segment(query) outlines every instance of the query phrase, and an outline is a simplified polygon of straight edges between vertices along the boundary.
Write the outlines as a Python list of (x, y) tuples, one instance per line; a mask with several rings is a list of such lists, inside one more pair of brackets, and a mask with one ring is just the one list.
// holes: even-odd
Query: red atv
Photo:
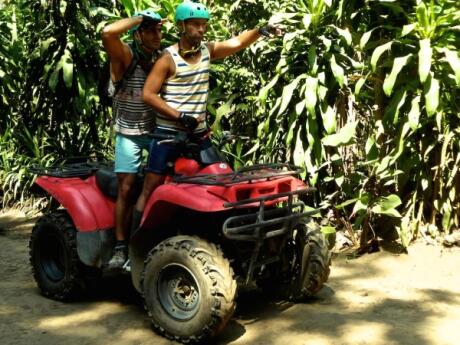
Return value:
[[(194, 142), (181, 136), (160, 138), (183, 146), (184, 155), (171, 166), (171, 173), (164, 184), (156, 189), (147, 203), (140, 227), (130, 238), (129, 265), (125, 265), (125, 271), (130, 272), (134, 286), (142, 295), (154, 329), (168, 338), (183, 342), (195, 342), (214, 336), (222, 330), (235, 310), (237, 288), (255, 284), (271, 292), (283, 292), (286, 299), (299, 300), (312, 295), (319, 291), (329, 276), (330, 254), (325, 238), (309, 217), (318, 211), (307, 210), (301, 199), (312, 190), (296, 177), (300, 169), (286, 164), (266, 164), (247, 167), (234, 171), (221, 159), (214, 148), (199, 152)], [(83, 163), (43, 169), (35, 182), (59, 204), (58, 208), (42, 216), (33, 229), (30, 242), (30, 259), (35, 280), (44, 296), (59, 300), (71, 299), (97, 271), (104, 273), (114, 245), (114, 220), (117, 179), (109, 163)]]

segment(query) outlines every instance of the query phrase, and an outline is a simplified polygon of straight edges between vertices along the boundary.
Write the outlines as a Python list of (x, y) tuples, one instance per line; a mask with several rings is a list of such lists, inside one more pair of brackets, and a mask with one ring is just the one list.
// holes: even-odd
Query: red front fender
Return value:
[(42, 176), (37, 179), (35, 183), (45, 190), (59, 202), (67, 211), (71, 217), (76, 227), (79, 231), (86, 232), (114, 228), (115, 203), (102, 194), (96, 184), (94, 175), (84, 180), (77, 178), (59, 178), (46, 176)]

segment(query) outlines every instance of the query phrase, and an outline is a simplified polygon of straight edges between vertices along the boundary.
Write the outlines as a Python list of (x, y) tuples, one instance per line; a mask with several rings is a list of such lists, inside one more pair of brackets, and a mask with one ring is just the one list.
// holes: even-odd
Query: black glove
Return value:
[(259, 27), (258, 30), (259, 34), (266, 37), (279, 36), (283, 34), (282, 30), (278, 27), (270, 24), (267, 25), (262, 27)]
[(182, 112), (179, 117), (179, 120), (188, 130), (193, 131), (198, 125), (199, 124), (197, 119), (191, 115), (186, 113), (184, 113)]

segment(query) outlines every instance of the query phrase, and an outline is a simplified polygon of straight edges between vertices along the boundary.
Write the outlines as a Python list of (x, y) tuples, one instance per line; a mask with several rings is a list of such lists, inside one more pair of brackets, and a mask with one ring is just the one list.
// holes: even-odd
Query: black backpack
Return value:
[(101, 70), (101, 76), (99, 79), (98, 88), (98, 92), (101, 104), (105, 106), (112, 106), (114, 97), (125, 85), (127, 80), (131, 77), (134, 72), (136, 67), (139, 62), (139, 56), (137, 52), (133, 47), (131, 43), (130, 45), (133, 56), (131, 62), (119, 83), (115, 86), (111, 78), (110, 67), (110, 61), (106, 61), (103, 66)]

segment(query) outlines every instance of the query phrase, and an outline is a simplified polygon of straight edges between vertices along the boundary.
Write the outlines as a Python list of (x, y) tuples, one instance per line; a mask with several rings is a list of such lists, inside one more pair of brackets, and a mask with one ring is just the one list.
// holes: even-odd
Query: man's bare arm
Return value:
[(247, 47), (256, 41), (261, 35), (258, 29), (251, 29), (253, 30), (246, 31), (237, 36), (225, 41), (219, 42), (213, 42), (209, 43), (209, 48), (211, 56), (211, 60), (221, 59), (231, 55)]
[(117, 80), (120, 74), (122, 75), (131, 61), (132, 55), (127, 44), (122, 42), (120, 36), (136, 25), (139, 25), (143, 19), (140, 15), (139, 17), (127, 18), (119, 20), (103, 28), (102, 35), (102, 40), (104, 47), (108, 54), (112, 67), (113, 72), (116, 74), (114, 79)]
[(151, 106), (154, 110), (163, 115), (178, 119), (180, 115), (179, 111), (171, 107), (158, 95), (164, 82), (175, 72), (172, 59), (168, 53), (164, 54), (157, 60), (149, 74), (144, 85), (143, 92), (143, 99), (145, 103)]

